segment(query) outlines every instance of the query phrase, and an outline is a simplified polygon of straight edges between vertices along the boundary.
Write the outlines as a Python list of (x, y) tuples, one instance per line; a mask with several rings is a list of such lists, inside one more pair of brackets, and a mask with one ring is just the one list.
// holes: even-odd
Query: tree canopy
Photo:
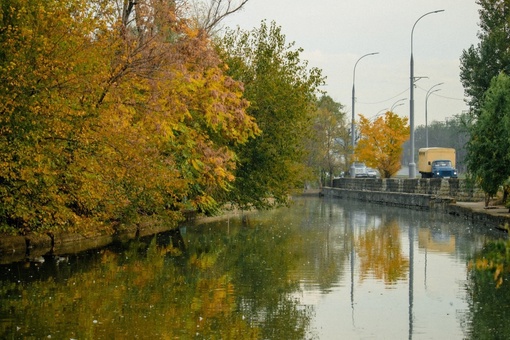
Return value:
[(471, 138), (467, 145), (467, 165), (472, 177), (476, 180), (484, 191), (490, 196), (494, 196), (497, 192), (499, 188), (510, 176), (510, 140), (508, 136), (508, 131), (510, 131), (510, 77), (502, 73), (498, 77), (494, 78), (489, 89), (486, 93), (480, 115), (470, 125), (470, 132)]
[[(343, 105), (334, 101), (329, 95), (322, 95), (317, 104), (317, 111), (316, 116), (313, 121), (313, 134), (307, 144), (308, 156), (308, 165), (313, 169), (316, 174), (320, 174), (322, 185), (327, 185), (332, 186), (333, 177), (339, 174), (347, 168), (347, 161), (349, 157), (350, 149), (348, 141), (349, 137), (345, 119), (346, 114), (343, 110)], [(325, 182), (329, 179), (329, 183)]]
[(244, 84), (244, 97), (251, 103), (247, 111), (254, 118), (262, 132), (258, 137), (235, 147), (238, 158), (238, 164), (235, 174), (235, 183), (224, 199), (243, 208), (253, 207), (264, 208), (287, 203), (290, 190), (302, 184), (307, 173), (305, 139), (311, 133), (313, 116), (316, 109), (318, 87), (324, 82), (319, 69), (307, 67), (307, 63), (301, 60), (300, 56), (302, 49), (294, 47), (294, 43), (287, 43), (286, 38), (281, 29), (274, 22), (269, 25), (263, 21), (260, 27), (251, 31), (235, 30), (227, 30), (223, 38), (218, 41), (218, 49), (222, 57), (229, 66), (228, 75)]
[(403, 144), (409, 138), (410, 130), (407, 117), (402, 118), (390, 111), (387, 111), (384, 116), (379, 116), (373, 121), (359, 114), (360, 119), (359, 126), (361, 138), (356, 146), (355, 155), (358, 161), (362, 161), (368, 166), (378, 169), (383, 178), (388, 178), (396, 174), (401, 168), (400, 160), (403, 153)]
[(478, 34), (479, 42), (476, 47), (472, 46), (463, 52), (461, 59), (461, 78), (466, 94), (470, 97), (471, 113), (472, 117), (468, 122), (470, 140), (467, 145), (467, 166), (473, 178), (478, 182), (489, 197), (493, 196), (509, 177), (508, 167), (510, 155), (508, 151), (508, 136), (510, 129), (508, 122), (508, 100), (510, 93), (508, 92), (510, 68), (510, 0), (478, 0), (477, 2), (481, 7), (480, 12), (480, 30)]
[(479, 42), (477, 46), (472, 45), (468, 49), (463, 51), (461, 58), (461, 69), (460, 78), (465, 90), (466, 95), (470, 98), (469, 103), (474, 114), (478, 115), (480, 112), (485, 93), (490, 86), (492, 78), (503, 72), (510, 75), (510, 0), (477, 0), (476, 3), (480, 5), (480, 30), (478, 33)]
[(151, 0), (112, 2), (100, 0), (58, 0), (36, 1), (13, 0), (0, 4), (0, 230), (27, 232), (49, 232), (58, 230), (95, 231), (110, 233), (128, 223), (138, 223), (143, 216), (156, 216), (175, 225), (184, 209), (211, 210), (217, 203), (214, 198), (233, 181), (236, 162), (234, 146), (247, 142), (260, 132), (256, 122), (247, 112), (248, 102), (243, 96), (243, 85), (225, 74), (224, 65), (211, 47), (207, 34), (184, 15), (177, 3)]
[(308, 174), (305, 143), (311, 136), (316, 109), (318, 88), (324, 80), (319, 69), (309, 67), (300, 57), (302, 50), (286, 42), (280, 28), (273, 23), (248, 32), (228, 30), (216, 43), (211, 40), (211, 34), (224, 17), (242, 8), (248, 0), (188, 1), (129, 0), (123, 1), (86, 0), (57, 0), (37, 1), (13, 0), (0, 4), (0, 231), (52, 233), (60, 230), (109, 234), (125, 227), (149, 219), (175, 226), (188, 209), (211, 214), (226, 202), (242, 207), (266, 208), (287, 202), (290, 190), (301, 184)]

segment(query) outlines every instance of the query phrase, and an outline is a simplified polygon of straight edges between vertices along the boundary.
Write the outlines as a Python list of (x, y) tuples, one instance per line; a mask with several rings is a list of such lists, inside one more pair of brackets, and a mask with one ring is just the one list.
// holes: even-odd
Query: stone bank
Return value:
[(464, 179), (411, 179), (403, 178), (377, 179), (341, 178), (334, 180), (333, 187), (323, 187), (320, 195), (331, 197), (397, 206), (405, 208), (424, 210), (434, 210), (457, 216), (473, 222), (479, 224), (500, 229), (507, 231), (510, 224), (510, 215), (508, 208), (494, 206), (487, 209), (484, 206), (484, 193), (478, 188), (472, 186)]

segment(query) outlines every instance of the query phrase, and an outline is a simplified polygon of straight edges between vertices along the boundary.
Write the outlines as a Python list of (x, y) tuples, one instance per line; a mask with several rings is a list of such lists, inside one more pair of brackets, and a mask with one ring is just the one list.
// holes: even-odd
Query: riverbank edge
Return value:
[[(113, 235), (87, 235), (65, 232), (51, 234), (35, 234), (24, 236), (16, 236), (0, 234), (0, 264), (5, 264), (23, 261), (37, 261), (46, 256), (61, 256), (78, 253), (83, 251), (100, 248), (116, 242), (121, 242), (140, 237), (153, 235), (175, 229), (164, 225), (147, 222), (134, 226), (128, 227)], [(483, 202), (456, 202), (453, 198), (422, 194), (364, 191), (324, 187), (320, 189), (305, 190), (297, 196), (317, 196), (348, 199), (421, 210), (433, 210), (460, 217), (478, 224), (499, 229), (507, 232), (510, 225), (510, 216), (509, 209), (501, 206), (492, 206), (486, 209)], [(220, 220), (246, 212), (226, 211), (223, 215), (211, 217), (198, 217), (192, 224), (199, 224), (215, 220)]]
[(451, 197), (437, 195), (395, 192), (386, 192), (346, 189), (325, 187), (318, 193), (322, 196), (368, 202), (378, 204), (389, 205), (412, 209), (434, 211), (456, 216), (477, 224), (491, 228), (495, 228), (507, 232), (510, 228), (510, 214), (509, 209), (501, 205), (494, 205), (486, 207), (484, 201), (475, 201), (463, 202)]
[[(208, 217), (204, 216), (197, 216), (194, 214), (185, 214), (186, 220), (175, 225), (169, 226), (158, 221), (150, 218), (136, 225), (125, 227), (111, 235), (101, 234), (83, 234), (68, 232), (59, 232), (42, 234), (14, 235), (4, 234), (0, 233), (0, 265), (24, 261), (33, 262), (44, 261), (46, 256), (50, 258), (76, 254), (87, 250), (98, 249), (107, 246), (116, 242), (125, 242), (129, 240), (147, 236), (155, 235), (159, 233), (176, 230), (189, 224), (198, 225), (207, 222), (226, 219), (232, 216), (250, 213), (249, 211), (225, 210), (221, 215)], [(318, 191), (313, 195), (319, 195)]]

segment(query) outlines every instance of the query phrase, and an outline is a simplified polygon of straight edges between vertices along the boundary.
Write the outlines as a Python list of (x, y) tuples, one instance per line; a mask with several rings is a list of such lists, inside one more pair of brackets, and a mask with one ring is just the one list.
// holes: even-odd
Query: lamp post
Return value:
[(355, 137), (355, 82), (355, 77), (356, 67), (359, 61), (367, 56), (379, 54), (379, 52), (373, 52), (364, 55), (359, 58), (356, 62), (353, 69), (353, 75), (352, 98), (352, 104), (351, 108), (352, 112), (351, 129), (351, 136), (352, 156), (350, 171), (350, 175), (351, 177), (355, 177), (355, 168), (353, 160), (354, 159)]
[(405, 103), (398, 103), (404, 101), (408, 98), (403, 98), (399, 100), (394, 103), (391, 107), (390, 111), (393, 112), (394, 108), (395, 108), (404, 104)]
[(388, 112), (389, 109), (387, 108), (383, 108), (385, 109), (382, 109), (376, 113), (377, 114), (373, 116), (370, 120), (372, 120), (376, 118), (382, 114), (386, 114), (384, 113)]
[(415, 178), (416, 174), (416, 166), (414, 154), (415, 143), (414, 138), (414, 79), (415, 81), (414, 74), (413, 45), (413, 37), (414, 29), (417, 23), (424, 17), (428, 15), (445, 11), (443, 10), (437, 10), (426, 13), (417, 19), (412, 28), (411, 35), (411, 46), (410, 69), (410, 130), (411, 154), (409, 166), (409, 178)]
[(440, 89), (436, 89), (432, 91), (431, 90), (436, 87), (445, 83), (441, 82), (432, 86), (427, 92), (425, 102), (425, 121), (426, 141), (426, 147), (428, 148), (429, 145), (428, 140), (428, 100), (429, 96), (433, 93), (442, 90)]

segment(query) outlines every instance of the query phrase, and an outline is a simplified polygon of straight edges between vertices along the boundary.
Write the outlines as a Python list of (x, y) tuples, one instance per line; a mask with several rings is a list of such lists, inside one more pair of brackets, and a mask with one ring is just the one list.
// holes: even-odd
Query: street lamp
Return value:
[[(394, 103), (391, 107), (390, 111), (393, 112), (394, 108), (395, 108), (404, 104), (405, 103), (400, 103), (399, 102), (405, 101), (408, 98), (403, 98), (399, 100)], [(398, 105), (397, 103), (398, 103), (399, 103)]]
[(386, 114), (387, 111), (388, 113), (389, 108), (384, 108), (379, 111), (373, 116), (367, 119), (371, 123), (373, 122), (381, 116)]
[(377, 112), (378, 113), (371, 118), (372, 119), (373, 119), (379, 116), (384, 113), (385, 115), (386, 111), (387, 113), (389, 109), (388, 108), (384, 108)]
[(351, 133), (352, 158), (351, 163), (350, 172), (350, 176), (353, 177), (355, 176), (355, 168), (353, 160), (354, 159), (355, 137), (355, 82), (355, 75), (356, 67), (359, 61), (367, 56), (379, 54), (379, 52), (373, 52), (364, 55), (359, 58), (356, 62), (353, 69), (353, 75), (352, 98), (352, 107), (351, 105), (352, 110)]
[(411, 35), (411, 46), (410, 69), (410, 123), (411, 159), (409, 165), (409, 178), (415, 178), (416, 174), (416, 166), (414, 154), (415, 143), (414, 138), (414, 80), (415, 82), (414, 73), (413, 46), (413, 37), (414, 29), (419, 20), (428, 15), (445, 11), (443, 10), (435, 10), (427, 13), (418, 18), (414, 24), (412, 28)]
[(442, 90), (440, 89), (436, 89), (432, 91), (431, 90), (436, 87), (445, 83), (441, 82), (434, 85), (427, 91), (425, 102), (425, 121), (426, 141), (426, 147), (428, 148), (429, 145), (428, 140), (428, 100), (429, 96), (433, 93)]

